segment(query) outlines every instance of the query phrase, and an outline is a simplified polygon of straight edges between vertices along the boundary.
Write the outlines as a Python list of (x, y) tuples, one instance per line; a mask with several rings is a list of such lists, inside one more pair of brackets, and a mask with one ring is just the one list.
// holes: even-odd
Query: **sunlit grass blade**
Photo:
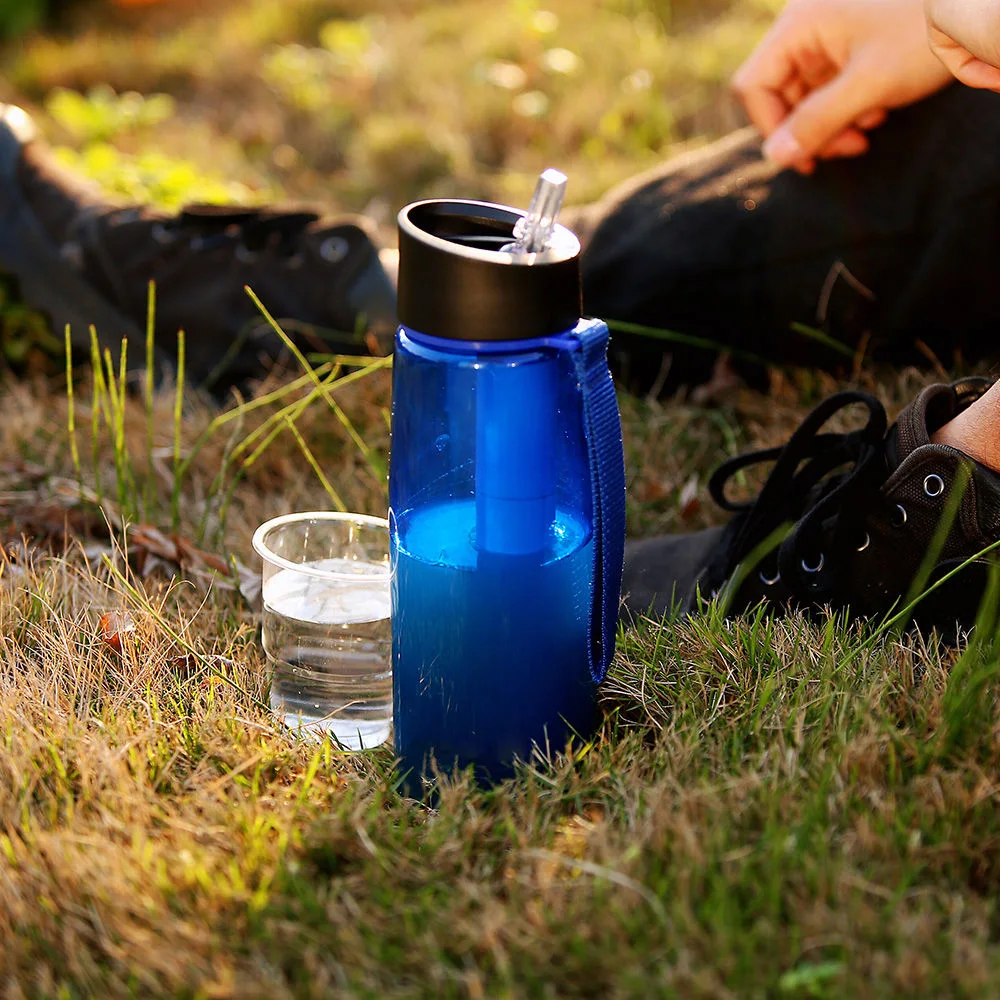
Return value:
[(342, 499), (324, 474), (312, 452), (309, 448), (295, 424), (290, 418), (286, 417), (285, 422), (288, 429), (293, 436), (301, 452), (317, 477), (334, 506), (339, 512), (346, 512), (347, 508)]
[(223, 536), (229, 507), (238, 486), (252, 467), (267, 450), (284, 428), (284, 422), (274, 424), (264, 438), (253, 451), (241, 464), (239, 469), (224, 492), (219, 514), (219, 524), (217, 536), (220, 541)]
[[(305, 395), (272, 414), (242, 440), (231, 452), (230, 464), (243, 455), (264, 436), (264, 441), (242, 465), (237, 475), (224, 492), (220, 513), (219, 533), (224, 532), (225, 514), (228, 510), (230, 500), (237, 485), (283, 428), (286, 417), (293, 421), (320, 397), (324, 389), (342, 387), (368, 376), (373, 372), (391, 366), (391, 358), (379, 358), (373, 360), (367, 367), (338, 376), (336, 367)], [(226, 469), (221, 469), (210, 489), (213, 495), (222, 490)], [(310, 375), (299, 381), (300, 385), (314, 382)]]
[(181, 488), (183, 481), (181, 473), (181, 454), (185, 369), (185, 332), (181, 328), (178, 332), (177, 347), (177, 367), (173, 414), (173, 483), (171, 499), (171, 524), (174, 531), (179, 528), (179, 509)]
[[(373, 360), (372, 355), (327, 354), (311, 352), (304, 355), (311, 364), (316, 365), (333, 363), (345, 367), (367, 367)], [(392, 355), (388, 355), (389, 367), (392, 363)]]
[(928, 597), (946, 585), (971, 566), (1000, 548), (1000, 539), (967, 558), (938, 579), (907, 603), (898, 602), (883, 615), (872, 627), (868, 638), (849, 653), (845, 661), (845, 666), (870, 652), (878, 642), (882, 641), (887, 634), (910, 621), (916, 608)]
[(71, 325), (67, 323), (64, 330), (65, 369), (66, 379), (67, 409), (67, 426), (70, 449), (74, 472), (78, 485), (81, 501), (83, 497), (83, 478), (76, 431), (75, 397), (71, 333)]
[(989, 567), (985, 587), (969, 643), (951, 670), (942, 700), (942, 725), (938, 731), (935, 752), (938, 757), (950, 758), (957, 752), (966, 751), (971, 742), (989, 732), (994, 718), (994, 704), (987, 691), (1000, 674), (1000, 660), (997, 656), (997, 627), (1000, 610), (1000, 563), (993, 559)]
[[(323, 397), (347, 432), (364, 459), (377, 483), (384, 489), (386, 479), (386, 462), (370, 449), (328, 389), (322, 388), (320, 379), (306, 357), (269, 312), (251, 288), (246, 287), (246, 292), (269, 324), (317, 387), (322, 389)], [(366, 372), (371, 370), (370, 366)]]
[(145, 519), (149, 521), (154, 479), (154, 466), (153, 461), (154, 447), (155, 345), (156, 284), (151, 279), (148, 284), (145, 354), (145, 376), (144, 395), (146, 415), (146, 480), (143, 505)]
[[(247, 415), (259, 409), (281, 400), (312, 382), (310, 376), (304, 375), (292, 381), (284, 384), (278, 388), (251, 400), (239, 400), (236, 406), (215, 416), (208, 425), (199, 435), (183, 459), (178, 476), (183, 480), (192, 464), (206, 443), (223, 427), (233, 421), (243, 422)], [(316, 371), (323, 371), (324, 378), (334, 366), (326, 365)]]
[(101, 411), (104, 410), (106, 423), (110, 426), (110, 417), (108, 411), (100, 350), (95, 327), (90, 326), (91, 350), (92, 397), (91, 408), (91, 444), (92, 462), (95, 481), (95, 491), (99, 505), (103, 505), (102, 477), (100, 471), (100, 421)]
[[(268, 445), (283, 428), (286, 419), (295, 420), (314, 402), (319, 398), (320, 388), (313, 388), (310, 392), (270, 415), (228, 452), (227, 458), (212, 482), (209, 492), (214, 496), (223, 490), (226, 476), (231, 466), (263, 436)], [(238, 475), (224, 493), (219, 512), (219, 533), (224, 531), (225, 518), (224, 514), (228, 509), (228, 498), (249, 467), (245, 462)], [(260, 456), (259, 448), (253, 454), (253, 460), (250, 465)], [(326, 376), (327, 380), (334, 380), (335, 371)]]
[(368, 446), (364, 439), (339, 403), (331, 397), (327, 397), (327, 401), (338, 420), (345, 429), (359, 451), (379, 485), (384, 489), (387, 485), (388, 467), (384, 458)]
[(119, 360), (119, 371), (116, 376), (114, 362), (110, 349), (105, 348), (104, 357), (106, 372), (107, 392), (111, 422), (109, 429), (112, 439), (119, 512), (124, 521), (133, 520), (132, 500), (134, 492), (125, 440), (125, 385), (127, 350), (127, 339), (123, 338)]
[[(309, 386), (312, 390), (269, 415), (236, 445), (227, 447), (223, 462), (208, 492), (210, 496), (219, 498), (216, 515), (219, 519), (218, 534), (224, 535), (226, 514), (233, 491), (259, 455), (255, 453), (249, 465), (243, 466), (229, 486), (225, 486), (226, 477), (235, 463), (263, 437), (268, 444), (276, 438), (287, 418), (294, 422), (302, 412), (319, 399), (323, 390), (345, 387), (392, 365), (392, 357), (356, 359), (352, 355), (351, 360), (364, 360), (365, 365), (342, 375), (338, 356), (270, 392), (248, 401), (240, 401), (238, 405), (216, 416), (198, 437), (183, 459), (175, 479), (176, 489), (182, 485), (199, 453), (219, 430), (234, 421), (242, 422), (249, 414), (283, 400)], [(212, 511), (206, 508), (199, 530), (198, 539), (203, 539)], [(317, 376), (321, 385), (315, 385)]]

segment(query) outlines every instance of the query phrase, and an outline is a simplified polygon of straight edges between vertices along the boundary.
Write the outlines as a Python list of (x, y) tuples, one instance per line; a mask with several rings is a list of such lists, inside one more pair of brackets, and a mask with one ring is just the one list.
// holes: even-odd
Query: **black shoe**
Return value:
[(37, 139), (30, 119), (20, 108), (0, 104), (0, 267), (17, 276), (24, 301), (49, 316), (58, 336), (69, 322), (75, 351), (89, 357), (89, 326), (95, 325), (100, 341), (117, 355), (122, 337), (129, 337), (131, 362), (138, 368), (143, 365), (148, 281), (156, 281), (156, 342), (163, 358), (174, 358), (178, 329), (185, 330), (187, 377), (218, 390), (263, 374), (283, 348), (243, 289), (248, 285), (303, 349), (345, 353), (383, 353), (390, 348), (395, 322), (395, 295), (366, 222), (360, 218), (324, 219), (312, 211), (196, 206), (172, 215), (143, 207), (116, 208), (60, 167)]
[[(825, 400), (806, 418), (784, 447), (749, 453), (722, 464), (709, 483), (714, 501), (735, 515), (724, 528), (638, 541), (627, 545), (623, 587), (626, 609), (634, 615), (697, 611), (700, 602), (722, 592), (732, 614), (767, 601), (779, 609), (832, 607), (862, 616), (882, 615), (1000, 540), (1000, 476), (954, 449), (930, 442), (933, 433), (984, 393), (990, 381), (977, 379), (925, 388), (888, 430), (885, 410), (875, 398), (862, 392), (841, 392)], [(919, 603), (914, 616), (921, 624), (966, 627), (974, 622), (988, 575), (989, 558), (978, 559)], [(765, 460), (775, 465), (756, 499), (744, 504), (731, 503), (724, 492), (731, 478), (743, 468)], [(842, 408), (861, 404), (869, 410), (866, 426), (849, 433), (820, 433), (827, 421)]]

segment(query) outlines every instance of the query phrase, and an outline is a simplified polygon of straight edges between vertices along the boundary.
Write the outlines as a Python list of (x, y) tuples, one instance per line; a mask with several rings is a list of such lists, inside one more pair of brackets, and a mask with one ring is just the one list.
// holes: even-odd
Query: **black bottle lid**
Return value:
[(399, 240), (398, 315), (401, 324), (427, 336), (466, 341), (506, 341), (549, 337), (575, 327), (581, 314), (580, 243), (571, 231), (557, 224), (545, 252), (515, 254), (501, 249), (515, 241), (514, 226), (526, 213), (507, 207), (483, 202), (459, 200), (432, 200), (410, 204), (398, 216)]

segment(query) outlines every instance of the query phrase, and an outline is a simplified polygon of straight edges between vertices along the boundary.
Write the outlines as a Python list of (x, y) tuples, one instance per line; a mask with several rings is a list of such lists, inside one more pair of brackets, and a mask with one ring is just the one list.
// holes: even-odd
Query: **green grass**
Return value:
[[(487, 792), (452, 776), (433, 811), (399, 796), (389, 748), (358, 756), (291, 740), (269, 712), (257, 617), (240, 572), (211, 574), (212, 552), (251, 564), (250, 533), (275, 513), (335, 506), (384, 513), (389, 372), (333, 359), (266, 381), (252, 400), (223, 410), (189, 390), (123, 393), (121, 371), (99, 361), (93, 372), (0, 380), (0, 850), (0, 980), (9, 997), (847, 998), (992, 997), (1000, 990), (1000, 785), (995, 628), (967, 648), (947, 650), (936, 639), (825, 620), (742, 618), (642, 624), (625, 633), (602, 696), (603, 724), (592, 742), (525, 762), (517, 778)], [(168, 204), (238, 182), (249, 200), (282, 192), (352, 209), (448, 190), (524, 202), (535, 170), (553, 161), (571, 174), (577, 199), (735, 121), (721, 83), (766, 22), (767, 3), (553, 0), (556, 28), (535, 3), (216, 0), (183, 17), (171, 7), (134, 16), (94, 13), (73, 33), (32, 37), (4, 53), (4, 78), (35, 103), (47, 134), (85, 164), (101, 148), (116, 191)], [(770, 395), (734, 388), (712, 409), (682, 397), (662, 402), (622, 396), (632, 532), (696, 529), (719, 520), (706, 495), (707, 474), (724, 456), (782, 441), (812, 402), (841, 385), (822, 373), (772, 372)], [(858, 381), (896, 411), (929, 376), (862, 368)], [(0, 310), (7, 363), (36, 371), (33, 318)], [(584, 62), (572, 82), (538, 68), (548, 48), (567, 48)], [(550, 100), (544, 121), (512, 110), (513, 97), (538, 90)], [(181, 569), (150, 549), (151, 528), (187, 548)], [(182, 182), (124, 171), (149, 159), (184, 170)], [(102, 81), (115, 87), (84, 100), (45, 98), (57, 84), (84, 93)], [(120, 651), (105, 638), (107, 612), (118, 612)], [(297, 43), (305, 48), (297, 76), (282, 76)], [(370, 81), (374, 43), (389, 63)], [(309, 89), (335, 80), (327, 103)], [(488, 78), (518, 80), (515, 94)]]
[[(1000, 661), (990, 636), (964, 650), (837, 621), (774, 620), (757, 613), (728, 624), (710, 615), (683, 623), (644, 623), (624, 633), (602, 699), (604, 722), (592, 742), (526, 762), (516, 779), (485, 792), (460, 775), (445, 781), (435, 811), (398, 796), (390, 749), (355, 756), (291, 740), (271, 716), (255, 617), (239, 594), (192, 571), (144, 570), (120, 529), (62, 542), (50, 517), (25, 545), (10, 528), (0, 564), (0, 876), (0, 970), (28, 996), (825, 997), (991, 996), (1000, 982), (995, 896), (1000, 875), (995, 775), (1000, 764), (995, 683)], [(107, 370), (95, 441), (108, 512), (114, 511), (122, 474), (146, 520), (167, 527), (180, 455), (179, 531), (190, 538), (219, 513), (217, 476), (253, 427), (282, 429), (291, 413), (299, 436), (353, 509), (384, 510), (383, 486), (308, 374), (221, 414), (188, 393), (178, 419), (170, 390), (122, 399)], [(633, 521), (653, 530), (711, 521), (710, 510), (681, 511), (677, 491), (715, 455), (782, 436), (817, 387), (775, 377), (772, 397), (739, 391), (722, 411), (622, 397)], [(3, 392), (10, 461), (0, 464), (11, 522), (53, 502), (70, 518), (94, 509), (95, 469), (66, 432), (70, 404), (78, 433), (95, 407), (91, 388), (8, 382)], [(265, 448), (232, 486), (225, 548), (246, 559), (252, 527), (275, 512), (328, 505), (324, 489), (285, 432), (284, 447)], [(387, 372), (376, 371), (328, 389), (370, 447), (384, 447)], [(920, 376), (910, 371), (872, 384), (892, 406), (910, 395)], [(132, 622), (117, 652), (104, 640), (98, 618), (112, 609)]]
[(624, 0), (484, 0), (347, 2), (343, 0), (251, 0), (238, 4), (216, 1), (201, 9), (182, 4), (143, 17), (96, 20), (92, 8), (81, 8), (62, 35), (32, 36), (0, 57), (3, 75), (18, 97), (43, 112), (43, 123), (72, 159), (122, 195), (140, 198), (144, 163), (151, 197), (173, 205), (172, 189), (160, 192), (151, 174), (168, 172), (168, 160), (196, 165), (209, 188), (240, 183), (247, 199), (283, 192), (349, 210), (393, 208), (415, 197), (444, 192), (524, 202), (541, 168), (557, 164), (572, 177), (571, 200), (585, 202), (677, 148), (722, 133), (741, 120), (724, 84), (780, 5), (776, 0), (741, 0), (739, 4)]

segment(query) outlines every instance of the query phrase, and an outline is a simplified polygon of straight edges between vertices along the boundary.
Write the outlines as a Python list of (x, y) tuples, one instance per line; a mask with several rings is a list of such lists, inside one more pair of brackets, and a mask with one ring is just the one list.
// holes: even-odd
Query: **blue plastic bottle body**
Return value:
[(575, 342), (567, 336), (528, 346), (514, 342), (478, 350), (464, 343), (444, 344), (403, 328), (397, 333), (393, 397), (393, 441), (390, 480), (395, 748), (404, 769), (414, 775), (475, 764), (479, 777), (494, 780), (509, 775), (513, 758), (529, 759), (534, 746), (561, 751), (572, 733), (587, 735), (596, 719), (595, 690), (588, 668), (589, 628), (594, 588), (593, 518), (581, 396), (570, 353)]

